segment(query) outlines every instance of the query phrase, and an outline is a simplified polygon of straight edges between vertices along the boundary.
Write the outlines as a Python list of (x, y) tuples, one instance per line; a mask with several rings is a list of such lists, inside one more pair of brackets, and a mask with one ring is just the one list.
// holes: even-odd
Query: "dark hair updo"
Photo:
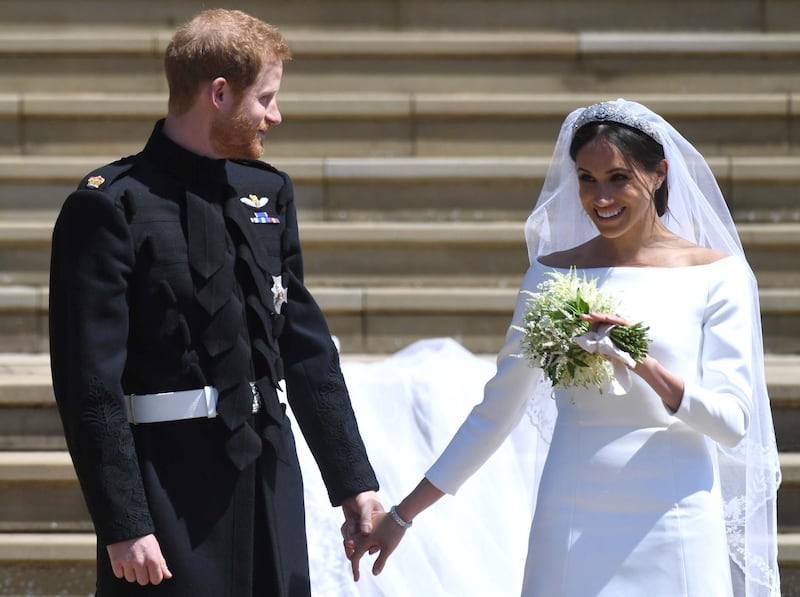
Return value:
[[(607, 140), (620, 151), (626, 160), (630, 160), (652, 173), (656, 172), (658, 167), (665, 159), (663, 146), (651, 137), (639, 130), (630, 126), (612, 121), (595, 121), (586, 124), (577, 130), (573, 137), (570, 147), (570, 155), (574, 162), (578, 151), (595, 138), (602, 138)], [(653, 198), (658, 216), (662, 216), (666, 213), (668, 205), (668, 187), (665, 180), (659, 189), (655, 191)]]

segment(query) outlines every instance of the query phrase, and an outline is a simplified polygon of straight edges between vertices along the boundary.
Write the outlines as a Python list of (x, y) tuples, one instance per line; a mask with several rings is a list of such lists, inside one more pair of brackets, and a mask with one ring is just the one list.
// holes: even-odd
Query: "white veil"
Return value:
[[(620, 99), (573, 111), (563, 123), (540, 196), (525, 225), (526, 240), (531, 263), (539, 256), (577, 246), (597, 235), (597, 231), (578, 198), (578, 181), (569, 149), (576, 128), (589, 122), (608, 120), (629, 125), (645, 132), (662, 144), (667, 162), (668, 210), (661, 220), (674, 233), (697, 244), (737, 256), (746, 264), (746, 259), (733, 221), (715, 178), (703, 157), (679, 132), (661, 117), (640, 104)], [(779, 593), (776, 500), (781, 476), (764, 371), (762, 331), (758, 324), (752, 331), (753, 409), (746, 438), (734, 448), (717, 447), (735, 597), (777, 597)], [(752, 284), (753, 321), (760, 322), (757, 283), (748, 265)]]

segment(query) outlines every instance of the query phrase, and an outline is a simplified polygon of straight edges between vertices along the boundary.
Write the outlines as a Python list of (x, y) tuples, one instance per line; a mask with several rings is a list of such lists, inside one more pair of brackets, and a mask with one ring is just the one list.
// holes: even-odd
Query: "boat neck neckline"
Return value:
[(677, 270), (698, 268), (702, 268), (715, 265), (736, 258), (732, 254), (713, 261), (699, 264), (670, 266), (648, 265), (617, 265), (595, 266), (555, 266), (542, 263), (537, 257), (536, 262), (539, 266), (556, 270), (563, 270), (568, 271), (573, 268), (577, 270), (596, 270), (619, 269), (646, 270), (646, 269), (669, 270)]

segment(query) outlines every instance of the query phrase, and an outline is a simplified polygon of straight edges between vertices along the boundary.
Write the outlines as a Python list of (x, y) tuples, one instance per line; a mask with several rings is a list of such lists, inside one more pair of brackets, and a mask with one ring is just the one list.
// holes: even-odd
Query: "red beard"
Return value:
[(220, 116), (214, 120), (211, 127), (210, 140), (214, 153), (221, 158), (230, 159), (259, 159), (264, 153), (261, 139), (255, 125), (247, 119), (241, 109), (238, 106), (233, 116), (229, 119)]

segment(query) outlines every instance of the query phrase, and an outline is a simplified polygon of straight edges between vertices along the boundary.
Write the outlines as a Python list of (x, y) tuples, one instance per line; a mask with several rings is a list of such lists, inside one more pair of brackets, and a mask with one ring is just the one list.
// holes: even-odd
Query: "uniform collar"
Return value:
[(228, 188), (226, 169), (227, 160), (211, 158), (194, 153), (171, 140), (163, 131), (164, 119), (157, 122), (144, 150), (145, 154), (162, 169), (189, 188), (194, 190), (202, 195), (207, 195), (208, 191), (220, 187)]

